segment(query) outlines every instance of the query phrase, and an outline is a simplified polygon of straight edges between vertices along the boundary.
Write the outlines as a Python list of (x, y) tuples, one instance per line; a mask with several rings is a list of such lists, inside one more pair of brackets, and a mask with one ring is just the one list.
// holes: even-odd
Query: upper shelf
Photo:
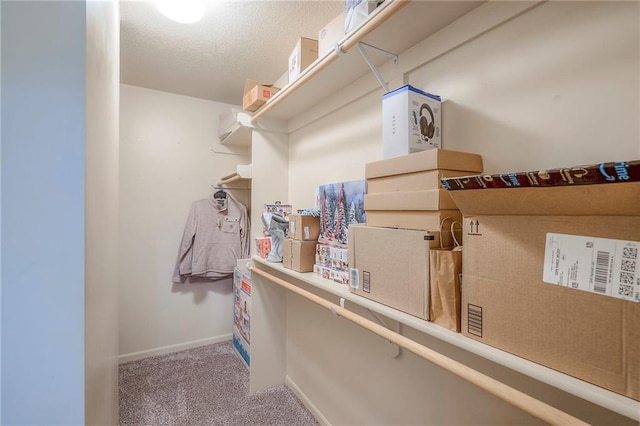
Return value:
[(339, 297), (356, 305), (361, 306), (407, 326), (467, 351), (521, 373), (542, 382), (635, 420), (640, 420), (640, 402), (562, 373), (557, 371), (466, 337), (459, 333), (453, 332), (431, 322), (423, 320), (369, 299), (363, 297), (350, 292), (348, 287), (323, 278), (313, 273), (299, 273), (283, 267), (282, 263), (269, 263), (257, 256), (253, 256), (252, 261), (267, 272), (278, 272)]
[(248, 147), (251, 143), (251, 130), (253, 126), (251, 124), (251, 115), (245, 112), (239, 112), (236, 117), (236, 121), (229, 129), (229, 134), (219, 141), (222, 145), (231, 146), (241, 146)]
[[(374, 11), (367, 20), (352, 32), (344, 36), (338, 43), (341, 54), (333, 50), (319, 58), (306, 69), (297, 80), (286, 85), (253, 115), (254, 122), (264, 117), (269, 117), (287, 120), (303, 111), (312, 107), (328, 96), (339, 91), (367, 73), (369, 69), (365, 61), (354, 48), (360, 41), (394, 54), (399, 54), (423, 40), (480, 5), (481, 1), (453, 1), (387, 0)], [(370, 57), (375, 65), (379, 66), (390, 59), (385, 56), (371, 53)]]
[(219, 186), (228, 185), (232, 183), (242, 181), (248, 184), (252, 178), (252, 164), (247, 165), (236, 165), (236, 172), (230, 174), (222, 177), (216, 185)]

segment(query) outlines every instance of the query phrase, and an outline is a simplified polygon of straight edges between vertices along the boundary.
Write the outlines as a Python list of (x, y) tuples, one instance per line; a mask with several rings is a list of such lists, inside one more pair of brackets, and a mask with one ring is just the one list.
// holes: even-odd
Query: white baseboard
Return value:
[(120, 355), (118, 357), (119, 364), (122, 364), (154, 356), (163, 355), (208, 345), (231, 340), (233, 335), (230, 333), (223, 335), (186, 342), (147, 350)]
[(285, 378), (285, 383), (293, 392), (299, 399), (303, 404), (311, 413), (322, 426), (331, 426), (331, 424), (315, 405), (302, 391), (288, 375)]

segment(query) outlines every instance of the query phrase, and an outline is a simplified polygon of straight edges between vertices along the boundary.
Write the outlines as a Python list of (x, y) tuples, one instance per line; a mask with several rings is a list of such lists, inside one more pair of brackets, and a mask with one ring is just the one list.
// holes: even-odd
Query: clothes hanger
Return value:
[(217, 199), (225, 199), (227, 198), (227, 194), (224, 190), (220, 189), (214, 193), (213, 197)]

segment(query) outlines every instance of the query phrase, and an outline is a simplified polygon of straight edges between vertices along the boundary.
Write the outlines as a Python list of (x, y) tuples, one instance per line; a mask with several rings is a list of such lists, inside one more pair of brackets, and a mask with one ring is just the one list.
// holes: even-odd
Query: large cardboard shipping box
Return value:
[(296, 240), (307, 241), (317, 241), (320, 233), (320, 216), (304, 215), (297, 213), (293, 213), (289, 215), (289, 226), (288, 237)]
[(462, 292), (462, 331), (466, 336), (634, 399), (640, 399), (640, 261), (640, 182), (594, 185), (518, 188), (455, 190), (450, 194), (464, 214), (464, 246)]
[(254, 112), (263, 105), (276, 93), (281, 89), (277, 88), (272, 85), (261, 83), (257, 81), (247, 79), (245, 85), (243, 99), (243, 109), (246, 111)]
[(349, 237), (350, 290), (354, 293), (423, 319), (428, 320), (429, 306), (429, 248), (439, 247), (439, 232), (432, 232), (398, 229), (378, 228), (360, 225), (351, 226)]
[(483, 169), (482, 157), (477, 154), (441, 149), (432, 149), (429, 150), (391, 158), (365, 164), (365, 177), (367, 180), (375, 178), (398, 175), (417, 172), (442, 169), (446, 170), (465, 171), (470, 175), (481, 173)]
[(441, 179), (447, 177), (457, 177), (466, 176), (471, 173), (466, 171), (444, 170), (437, 170), (432, 170), (394, 175), (367, 179), (367, 189), (369, 194), (397, 191), (414, 191), (445, 188), (441, 183)]
[(382, 107), (383, 153), (383, 158), (389, 158), (441, 147), (441, 100), (439, 96), (428, 93), (409, 85), (405, 85), (383, 95)]
[(409, 191), (398, 191), (383, 193), (366, 194), (364, 198), (364, 208), (366, 212), (374, 210), (402, 210), (419, 211), (424, 210), (428, 211), (441, 210), (456, 210), (457, 206), (453, 201), (448, 191), (441, 189), (429, 189), (431, 190)]
[(299, 272), (309, 272), (313, 271), (313, 266), (315, 261), (316, 247), (317, 241), (302, 241), (290, 239), (288, 238), (283, 241), (283, 267)]
[(288, 76), (289, 84), (296, 80), (301, 73), (312, 63), (318, 58), (318, 42), (319, 41), (303, 37), (298, 40), (295, 47), (289, 57), (288, 66)]

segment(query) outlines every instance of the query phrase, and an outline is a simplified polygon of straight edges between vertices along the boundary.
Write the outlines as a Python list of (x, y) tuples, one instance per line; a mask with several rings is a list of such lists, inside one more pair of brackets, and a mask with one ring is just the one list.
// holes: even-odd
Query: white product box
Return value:
[(345, 33), (348, 33), (357, 27), (366, 20), (369, 14), (378, 6), (378, 0), (345, 0)]
[(383, 158), (389, 158), (413, 153), (435, 148), (441, 148), (441, 100), (439, 96), (428, 93), (409, 85), (405, 85), (383, 95)]
[(322, 57), (329, 51), (333, 49), (335, 45), (345, 34), (345, 27), (344, 23), (345, 21), (344, 12), (342, 12), (320, 30), (318, 36), (318, 57)]

